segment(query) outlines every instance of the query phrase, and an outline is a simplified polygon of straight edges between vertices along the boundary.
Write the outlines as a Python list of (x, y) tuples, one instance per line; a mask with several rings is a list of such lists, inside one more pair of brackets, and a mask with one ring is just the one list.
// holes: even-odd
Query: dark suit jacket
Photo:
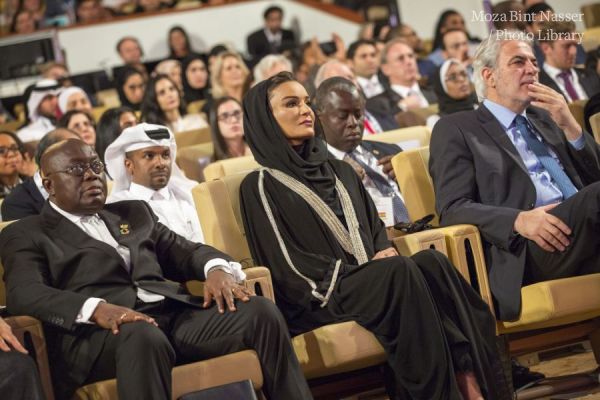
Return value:
[[(519, 212), (535, 208), (536, 191), (521, 157), (501, 125), (484, 105), (476, 110), (452, 114), (442, 118), (434, 127), (430, 147), (430, 159), (429, 168), (434, 184), (436, 199), (436, 208), (442, 225), (471, 224), (478, 226), (483, 239), (491, 289), (497, 302), (500, 320), (513, 320), (519, 317), (521, 303), (520, 294), (526, 259), (525, 240), (513, 233), (514, 222)], [(584, 134), (585, 147), (577, 152), (567, 141), (564, 134), (545, 111), (530, 106), (526, 111), (529, 119), (558, 156), (567, 174), (578, 189), (600, 180), (600, 148), (590, 135)]]
[(18, 185), (8, 194), (2, 203), (1, 210), (2, 220), (7, 221), (21, 219), (28, 216), (39, 214), (44, 204), (44, 199), (33, 179), (29, 178)]
[(124, 201), (106, 205), (99, 214), (118, 243), (129, 248), (131, 255), (131, 272), (127, 271), (124, 261), (114, 248), (87, 235), (81, 229), (58, 213), (46, 202), (40, 215), (28, 217), (10, 225), (0, 233), (0, 255), (5, 271), (8, 310), (11, 314), (32, 316), (42, 321), (46, 332), (55, 381), (71, 390), (84, 382), (101, 350), (106, 336), (112, 333), (94, 325), (76, 324), (75, 320), (85, 301), (91, 297), (103, 298), (110, 303), (134, 309), (138, 286), (175, 300), (198, 305), (200, 301), (187, 294), (178, 282), (194, 279), (204, 280), (204, 264), (212, 258), (232, 259), (209, 246), (190, 242), (177, 235), (160, 223), (147, 204), (141, 201)]
[[(366, 100), (366, 109), (375, 115), (382, 114), (391, 115), (393, 116), (402, 111), (398, 106), (398, 102), (404, 98), (389, 87), (385, 85), (385, 91), (377, 95)], [(424, 96), (430, 104), (437, 103), (437, 97), (433, 91), (424, 87), (420, 88)]]
[[(589, 98), (600, 92), (600, 79), (598, 75), (595, 71), (577, 68), (574, 68), (576, 74), (577, 74), (580, 84)], [(547, 85), (567, 98), (566, 93), (562, 91), (553, 79), (548, 75), (544, 69), (540, 69), (539, 78), (540, 83)]]
[(263, 57), (269, 54), (280, 53), (286, 50), (292, 50), (295, 46), (295, 40), (294, 33), (289, 30), (282, 29), (282, 37), (280, 45), (274, 49), (269, 42), (263, 28), (254, 32), (247, 37), (247, 45), (248, 53), (252, 56), (254, 63), (258, 62)]

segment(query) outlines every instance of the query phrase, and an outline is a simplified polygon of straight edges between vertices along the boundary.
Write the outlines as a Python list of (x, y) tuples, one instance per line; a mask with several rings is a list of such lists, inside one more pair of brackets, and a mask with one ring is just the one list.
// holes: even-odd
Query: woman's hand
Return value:
[(0, 350), (6, 352), (11, 351), (11, 346), (17, 351), (22, 353), (27, 354), (28, 352), (21, 344), (18, 340), (14, 335), (10, 326), (0, 316)]
[(390, 247), (376, 253), (373, 258), (373, 260), (386, 258), (389, 257), (397, 256), (399, 255), (395, 248), (394, 247)]

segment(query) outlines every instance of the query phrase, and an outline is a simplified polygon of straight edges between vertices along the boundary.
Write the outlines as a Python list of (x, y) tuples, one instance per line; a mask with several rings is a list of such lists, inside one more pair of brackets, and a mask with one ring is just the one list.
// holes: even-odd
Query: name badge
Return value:
[(380, 218), (384, 223), (386, 227), (394, 226), (394, 217), (393, 208), (392, 197), (388, 196), (372, 196), (373, 200), (377, 210)]

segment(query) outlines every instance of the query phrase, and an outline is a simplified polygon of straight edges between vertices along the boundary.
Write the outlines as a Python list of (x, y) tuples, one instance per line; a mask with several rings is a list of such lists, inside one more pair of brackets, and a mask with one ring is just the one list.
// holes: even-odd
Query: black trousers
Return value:
[(206, 309), (196, 309), (189, 306), (167, 300), (159, 305), (143, 305), (135, 308), (156, 318), (161, 329), (144, 322), (128, 323), (121, 325), (119, 335), (110, 334), (86, 384), (116, 376), (120, 399), (160, 400), (171, 399), (171, 368), (177, 363), (196, 361), (215, 357), (247, 349), (255, 349), (261, 363), (264, 380), (263, 391), (268, 399), (312, 399), (311, 394), (292, 347), (285, 322), (276, 307), (270, 300), (258, 296), (252, 297), (249, 303), (236, 302), (237, 311), (219, 314), (216, 306)]
[(4, 399), (19, 400), (42, 400), (45, 398), (40, 383), (37, 367), (34, 361), (30, 356), (14, 351), (6, 352), (0, 351), (0, 397)]
[(570, 244), (564, 252), (548, 252), (541, 248), (533, 241), (527, 240), (527, 259), (524, 280), (524, 284), (529, 284), (544, 281), (600, 272), (600, 260), (598, 256), (600, 248), (600, 182), (588, 186), (548, 212), (560, 219), (573, 231), (570, 237)]

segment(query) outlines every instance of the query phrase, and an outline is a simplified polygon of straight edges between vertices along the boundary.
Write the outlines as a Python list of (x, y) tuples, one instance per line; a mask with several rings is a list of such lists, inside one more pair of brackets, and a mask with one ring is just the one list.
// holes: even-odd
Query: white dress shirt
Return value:
[(168, 124), (168, 128), (174, 133), (183, 132), (200, 129), (208, 127), (207, 123), (201, 115), (197, 114), (188, 114), (183, 117), (180, 117), (178, 120)]
[(36, 121), (29, 124), (22, 128), (16, 133), (18, 137), (23, 143), (39, 141), (49, 132), (55, 129), (54, 124), (47, 118), (43, 117), (39, 117)]
[(266, 37), (269, 43), (277, 47), (281, 46), (282, 38), (282, 31), (280, 30), (276, 33), (274, 33), (270, 30), (267, 28), (265, 28), (264, 31)]
[(34, 175), (33, 177), (34, 183), (35, 183), (37, 188), (41, 194), (45, 201), (46, 200), (47, 200), (49, 196), (43, 185), (42, 180), (39, 169)]
[(160, 222), (179, 235), (184, 237), (188, 240), (198, 243), (204, 243), (204, 238), (199, 221), (196, 209), (194, 204), (190, 202), (192, 198), (184, 198), (178, 195), (167, 186), (157, 191), (132, 182), (129, 189), (111, 193), (107, 201), (109, 203), (125, 200), (142, 200), (147, 202), (153, 211), (158, 217)]
[(404, 98), (405, 98), (411, 95), (417, 95), (420, 100), (420, 104), (422, 108), (428, 107), (429, 103), (421, 91), (419, 86), (416, 81), (412, 86), (409, 87), (397, 84), (391, 85), (391, 89), (398, 94)]
[(379, 79), (377, 74), (375, 74), (370, 78), (366, 78), (357, 76), (356, 78), (364, 93), (367, 98), (373, 97), (384, 92), (384, 88)]
[[(564, 81), (559, 75), (564, 71), (557, 68), (549, 65), (548, 63), (544, 63), (542, 67), (545, 71), (557, 85), (560, 89), (563, 95), (565, 95), (569, 103), (570, 102), (574, 101), (569, 95), (566, 89)], [(571, 81), (574, 88), (578, 95), (580, 100), (588, 99), (587, 95), (580, 83), (577, 74), (573, 68), (568, 71), (571, 77)]]

